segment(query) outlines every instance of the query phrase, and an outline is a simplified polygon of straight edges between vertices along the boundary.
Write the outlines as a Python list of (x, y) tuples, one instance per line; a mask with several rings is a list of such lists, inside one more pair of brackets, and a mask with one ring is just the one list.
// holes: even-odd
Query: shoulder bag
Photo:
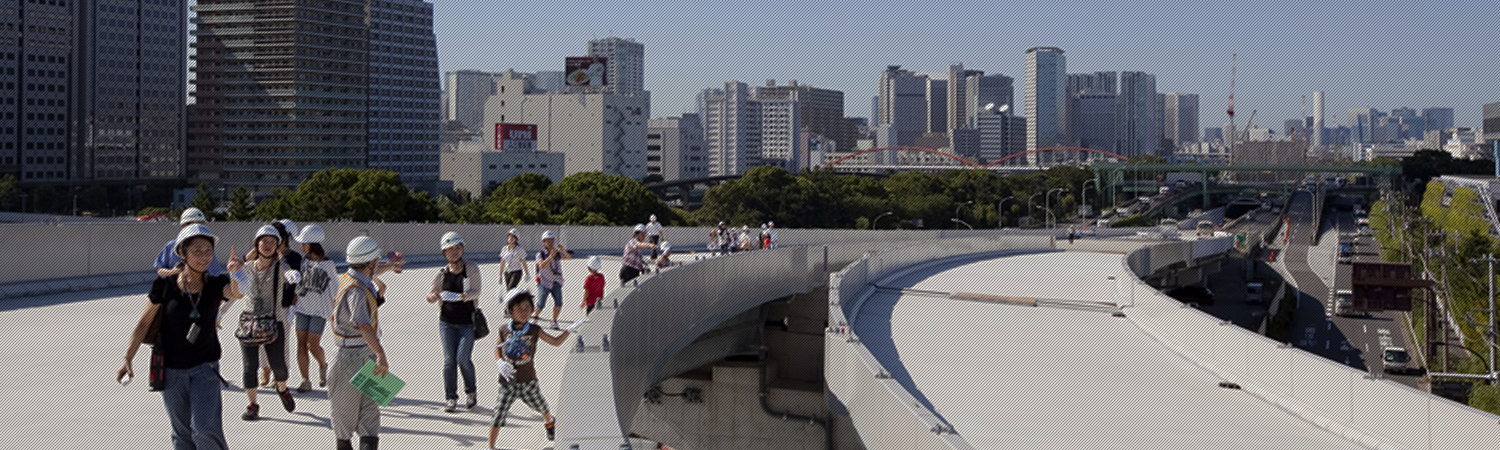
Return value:
[[(259, 315), (249, 311), (242, 311), (239, 320), (239, 326), (234, 334), (244, 347), (253, 347), (273, 342), (279, 338), (279, 333), (277, 327), (276, 311)], [(280, 275), (275, 272), (280, 267), (279, 260), (272, 270), (273, 294), (271, 298), (273, 302), (280, 297), (281, 284), (278, 279)]]

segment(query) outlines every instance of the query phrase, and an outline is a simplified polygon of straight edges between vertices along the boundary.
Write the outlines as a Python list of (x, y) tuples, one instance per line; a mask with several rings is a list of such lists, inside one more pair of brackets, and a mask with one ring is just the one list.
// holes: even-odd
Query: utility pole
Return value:
[[(1500, 322), (1496, 321), (1495, 269), (1494, 265), (1497, 260), (1493, 254), (1486, 254), (1483, 260), (1488, 264), (1489, 298), (1489, 307), (1488, 311), (1489, 321), (1489, 332), (1483, 337), (1487, 340), (1494, 340), (1500, 331)], [(1489, 383), (1493, 385), (1497, 381), (1495, 377), (1497, 357), (1496, 349), (1493, 342), (1488, 347), (1489, 367), (1491, 371), (1490, 376)]]

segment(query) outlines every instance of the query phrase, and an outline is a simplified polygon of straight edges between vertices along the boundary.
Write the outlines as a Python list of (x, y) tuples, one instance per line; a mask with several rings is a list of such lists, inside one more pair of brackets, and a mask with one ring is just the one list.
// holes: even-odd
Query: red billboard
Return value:
[(537, 146), (537, 126), (533, 124), (522, 124), (496, 123), (494, 135), (495, 140), (494, 149), (501, 151), (535, 151)]
[(582, 56), (584, 57), (565, 57), (565, 68), (564, 73), (566, 86), (578, 86), (601, 87), (606, 86), (608, 82), (607, 67), (608, 62), (606, 57)]

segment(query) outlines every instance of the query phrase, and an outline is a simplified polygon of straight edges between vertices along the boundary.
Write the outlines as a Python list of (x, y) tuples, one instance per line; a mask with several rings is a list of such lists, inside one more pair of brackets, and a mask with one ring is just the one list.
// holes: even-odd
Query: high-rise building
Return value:
[(759, 118), (761, 154), (761, 165), (776, 166), (792, 172), (798, 172), (807, 166), (805, 150), (806, 146), (800, 114), (801, 107), (798, 100), (784, 99), (773, 99), (753, 98), (759, 105)]
[(941, 130), (933, 130), (933, 132), (946, 132), (950, 129), (965, 127), (970, 123), (969, 118), (975, 111), (973, 103), (976, 92), (970, 90), (969, 78), (984, 75), (984, 71), (965, 69), (962, 63), (957, 63), (949, 66), (948, 71), (946, 99), (947, 108), (945, 121), (947, 126)]
[(437, 192), (440, 175), (441, 86), (438, 69), (436, 40), (433, 24), (433, 4), (423, 0), (372, 0), (367, 2), (365, 21), (368, 25), (369, 68), (367, 150), (367, 166), (372, 169), (388, 170), (397, 173), (406, 185), (413, 188)]
[(736, 81), (726, 82), (723, 89), (707, 89), (699, 94), (699, 110), (702, 117), (706, 148), (708, 152), (710, 176), (737, 175), (753, 167), (761, 165), (760, 109), (760, 102), (752, 100), (749, 85)]
[(1175, 149), (1198, 141), (1199, 96), (1195, 94), (1188, 94), (1173, 92), (1164, 94), (1165, 112), (1163, 116), (1163, 130), (1165, 138), (1170, 141), (1170, 148)]
[(708, 166), (709, 160), (705, 147), (701, 118), (696, 114), (688, 113), (678, 117), (654, 118), (648, 121), (647, 150), (647, 173), (660, 175), (666, 180), (701, 178), (709, 176)]
[(1110, 71), (1101, 71), (1091, 74), (1068, 74), (1068, 84), (1067, 88), (1069, 93), (1079, 93), (1090, 90), (1099, 92), (1118, 93), (1118, 76), (1116, 72)]
[(472, 130), (478, 131), (484, 119), (484, 106), (489, 97), (495, 93), (494, 74), (478, 71), (464, 70), (447, 72), (444, 79), (443, 116), (444, 121), (457, 121)]
[[(1024, 151), (1025, 118), (1011, 114), (1015, 111), (1000, 112), (998, 108), (992, 110), (982, 109), (975, 110), (971, 118), (971, 130), (954, 130), (955, 136), (960, 136), (965, 132), (977, 134), (977, 155), (984, 163), (990, 163)], [(1021, 165), (1025, 163), (1017, 158), (1011, 165)]]
[(880, 96), (876, 95), (871, 97), (871, 113), (866, 124), (867, 127), (872, 127), (876, 126), (880, 123), (879, 119), (881, 110), (880, 105)]
[(844, 93), (840, 91), (815, 87), (790, 80), (785, 85), (777, 86), (774, 80), (767, 80), (766, 86), (755, 89), (753, 96), (761, 100), (789, 100), (796, 101), (801, 109), (798, 114), (802, 127), (810, 133), (820, 136), (839, 149), (853, 148), (858, 134), (858, 127), (844, 119)]
[(1421, 116), (1424, 122), (1426, 130), (1446, 130), (1450, 128), (1454, 128), (1454, 108), (1439, 108), (1425, 108), (1421, 110)]
[(1351, 108), (1349, 111), (1349, 126), (1351, 130), (1351, 138), (1354, 143), (1370, 143), (1377, 142), (1376, 129), (1378, 121), (1383, 117), (1383, 113), (1367, 106), (1360, 108)]
[(275, 187), (293, 187), (316, 171), (332, 168), (378, 168), (397, 172), (408, 186), (432, 188), (439, 180), (440, 89), (430, 3), (417, 0), (325, 0), (315, 6), (288, 2), (245, 2), (238, 0), (198, 0), (196, 103), (189, 125), (189, 181), (246, 187), (263, 192)]
[(1072, 108), (1074, 128), (1078, 147), (1110, 151), (1115, 151), (1116, 115), (1117, 94), (1101, 90), (1087, 89), (1074, 95)]
[(1315, 147), (1322, 147), (1330, 145), (1326, 135), (1326, 122), (1325, 100), (1323, 91), (1313, 91), (1313, 112), (1312, 137), (1310, 144)]
[(1485, 104), (1483, 107), (1483, 123), (1482, 132), (1483, 138), (1488, 144), (1493, 145), (1500, 140), (1500, 102)]
[(949, 80), (927, 77), (926, 82), (926, 88), (924, 92), (926, 96), (927, 118), (927, 125), (925, 129), (927, 133), (945, 133), (949, 128), (948, 116), (949, 116), (948, 100)]
[(912, 145), (927, 129), (929, 121), (927, 95), (927, 76), (904, 70), (898, 65), (892, 65), (883, 70), (879, 82), (879, 114), (876, 126), (889, 126), (881, 132), (890, 141), (880, 140), (880, 146), (900, 145), (905, 146)]
[(607, 83), (606, 88), (616, 93), (626, 95), (638, 95), (644, 93), (644, 45), (633, 40), (615, 37), (594, 40), (589, 42), (588, 56), (607, 57)]
[(484, 128), (488, 137), (485, 141), (494, 144), (493, 131), (499, 123), (536, 125), (536, 150), (565, 154), (564, 167), (568, 175), (594, 171), (640, 179), (647, 175), (647, 122), (650, 114), (648, 97), (643, 95), (625, 95), (608, 92), (547, 92), (536, 89), (530, 74), (521, 74), (509, 70), (496, 76), (497, 94), (487, 100)]
[(997, 108), (1002, 105), (1009, 105), (1009, 113), (1015, 113), (1013, 78), (1000, 74), (987, 74), (977, 71), (969, 71), (970, 73), (964, 80), (966, 97), (963, 101), (967, 104), (966, 109), (971, 116), (983, 111), (987, 105), (994, 104)]
[(122, 183), (182, 179), (184, 170), (186, 55), (186, 5), (181, 1), (115, 0), (78, 0), (70, 1), (0, 1), (0, 108), (0, 173), (16, 175), (20, 183)]
[(1160, 142), (1159, 128), (1155, 126), (1156, 84), (1154, 75), (1135, 71), (1126, 71), (1120, 73), (1119, 94), (1116, 100), (1116, 113), (1115, 152), (1128, 157), (1134, 157), (1154, 153)]
[(1024, 116), (1027, 120), (1027, 151), (1057, 146), (1063, 143), (1068, 129), (1067, 116), (1067, 91), (1066, 60), (1063, 50), (1055, 47), (1034, 47), (1027, 50), (1025, 67), (1026, 73)]

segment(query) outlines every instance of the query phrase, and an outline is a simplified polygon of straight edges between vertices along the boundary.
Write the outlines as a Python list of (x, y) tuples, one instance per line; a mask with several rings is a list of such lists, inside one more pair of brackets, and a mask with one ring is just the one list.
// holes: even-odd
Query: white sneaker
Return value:
[(446, 406), (443, 410), (448, 413), (453, 413), (457, 412), (457, 399), (448, 399), (446, 402)]

